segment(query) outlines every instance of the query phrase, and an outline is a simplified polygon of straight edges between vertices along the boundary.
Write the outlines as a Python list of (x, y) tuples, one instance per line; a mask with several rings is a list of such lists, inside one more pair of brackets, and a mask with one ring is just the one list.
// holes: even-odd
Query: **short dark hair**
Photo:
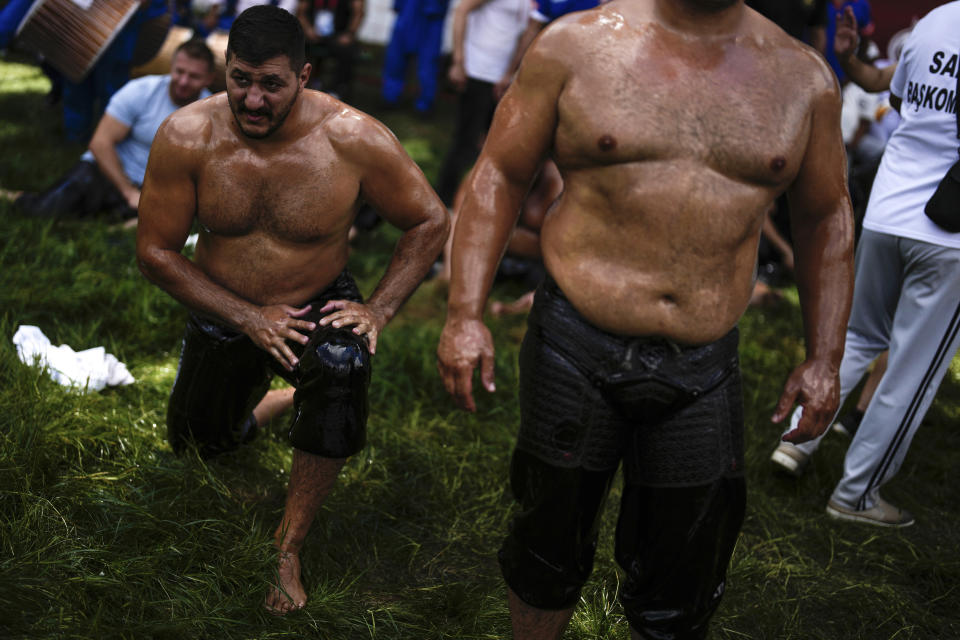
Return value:
[(178, 46), (174, 53), (175, 57), (178, 52), (184, 52), (188, 57), (205, 62), (209, 71), (215, 70), (215, 63), (214, 56), (210, 48), (206, 45), (204, 41), (198, 38), (191, 38)]
[(287, 11), (271, 5), (258, 5), (249, 8), (241, 13), (234, 21), (229, 32), (227, 48), (227, 61), (233, 55), (247, 63), (258, 66), (270, 59), (279, 55), (287, 56), (292, 70), (296, 73), (300, 72), (306, 61), (304, 32), (299, 20)]

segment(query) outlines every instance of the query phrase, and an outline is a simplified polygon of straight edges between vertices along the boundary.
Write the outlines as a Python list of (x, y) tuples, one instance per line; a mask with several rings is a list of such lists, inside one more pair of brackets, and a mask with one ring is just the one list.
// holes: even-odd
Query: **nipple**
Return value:
[(598, 148), (602, 151), (611, 151), (615, 149), (617, 145), (617, 141), (611, 135), (605, 134), (598, 139), (597, 144)]
[(774, 171), (778, 172), (782, 170), (786, 165), (786, 160), (781, 156), (776, 156), (771, 160), (770, 164), (770, 168)]

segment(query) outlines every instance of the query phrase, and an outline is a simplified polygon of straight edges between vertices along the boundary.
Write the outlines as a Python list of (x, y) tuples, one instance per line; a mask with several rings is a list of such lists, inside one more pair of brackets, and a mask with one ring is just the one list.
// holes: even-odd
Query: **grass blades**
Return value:
[[(376, 356), (368, 446), (348, 463), (309, 535), (303, 555), (306, 610), (277, 619), (261, 607), (275, 566), (271, 538), (282, 509), (291, 454), (280, 418), (253, 445), (213, 461), (174, 456), (165, 440), (165, 402), (174, 378), (185, 310), (138, 275), (132, 235), (101, 222), (37, 221), (24, 218), (0, 202), (0, 635), (10, 639), (178, 639), (183, 638), (488, 639), (509, 637), (509, 620), (496, 555), (513, 507), (506, 485), (510, 449), (517, 424), (516, 355), (525, 326), (522, 318), (489, 319), (497, 344), (497, 393), (481, 393), (476, 415), (456, 411), (436, 376), (435, 349), (444, 315), (445, 289), (432, 281), (421, 287), (383, 336)], [(747, 518), (730, 567), (726, 595), (711, 625), (711, 637), (733, 640), (931, 639), (960, 638), (960, 507), (955, 486), (960, 368), (955, 361), (898, 477), (884, 490), (889, 500), (916, 513), (917, 525), (898, 532), (830, 522), (822, 511), (841, 469), (846, 439), (831, 435), (799, 481), (774, 474), (767, 460), (781, 429), (768, 421), (787, 373), (804, 355), (796, 293), (788, 291), (787, 302), (774, 309), (750, 310), (741, 321), (749, 492)], [(0, 187), (40, 189), (73, 164), (81, 150), (60, 144), (56, 112), (43, 107), (44, 78), (28, 61), (1, 61), (0, 66)], [(38, 324), (53, 341), (82, 349), (102, 344), (128, 365), (137, 383), (85, 396), (56, 385), (40, 370), (20, 364), (10, 340), (19, 324)], [(619, 486), (615, 486), (605, 514), (596, 565), (565, 638), (629, 638), (629, 631), (617, 597), (620, 580), (612, 549)], [(453, 123), (454, 97), (443, 95), (433, 122), (423, 122), (400, 110), (381, 114), (430, 177), (436, 176)], [(398, 234), (383, 226), (356, 241), (350, 265), (367, 295), (378, 281)], [(377, 58), (365, 61), (358, 86), (359, 105), (375, 112)], [(503, 300), (522, 292), (509, 282), (494, 291)]]

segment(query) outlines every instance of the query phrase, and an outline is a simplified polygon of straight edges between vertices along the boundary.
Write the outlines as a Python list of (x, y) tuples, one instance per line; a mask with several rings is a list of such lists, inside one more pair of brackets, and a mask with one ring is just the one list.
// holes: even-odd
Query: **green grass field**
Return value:
[[(453, 639), (510, 637), (504, 589), (494, 557), (513, 508), (506, 487), (507, 466), (517, 420), (517, 352), (524, 329), (523, 318), (489, 319), (498, 346), (496, 395), (482, 395), (477, 415), (458, 412), (443, 390), (435, 368), (435, 349), (444, 315), (444, 290), (434, 283), (424, 284), (382, 336), (375, 363), (368, 447), (349, 462), (311, 532), (302, 557), (309, 601), (304, 611), (277, 619), (261, 608), (274, 565), (271, 536), (281, 512), (291, 456), (281, 420), (253, 445), (211, 461), (174, 456), (165, 440), (165, 402), (174, 377), (185, 310), (142, 278), (135, 267), (133, 235), (102, 222), (37, 221), (24, 218), (0, 199), (0, 637), (12, 639), (197, 638)], [(767, 460), (781, 429), (768, 421), (784, 379), (803, 354), (797, 295), (787, 290), (786, 302), (773, 310), (750, 310), (741, 321), (749, 490), (747, 518), (729, 570), (728, 592), (712, 624), (711, 639), (960, 639), (960, 505), (957, 489), (959, 366), (955, 361), (900, 473), (884, 492), (887, 499), (916, 513), (917, 525), (899, 532), (833, 523), (822, 511), (841, 469), (846, 439), (831, 435), (802, 480), (776, 476)], [(61, 144), (57, 112), (42, 105), (47, 83), (35, 66), (0, 60), (0, 188), (42, 189), (75, 162), (81, 149)], [(20, 364), (10, 338), (21, 323), (39, 325), (53, 341), (82, 349), (102, 344), (131, 368), (136, 384), (83, 396), (54, 384), (43, 371)], [(619, 575), (611, 553), (615, 509), (607, 508), (595, 570), (565, 638), (626, 638), (630, 635), (617, 599)], [(453, 100), (446, 96), (429, 124), (400, 111), (382, 115), (431, 179), (439, 168), (452, 122)], [(382, 226), (356, 243), (350, 266), (369, 295), (398, 236)], [(373, 65), (368, 63), (358, 102), (377, 116)], [(505, 299), (520, 293), (516, 286), (502, 286), (493, 295)]]

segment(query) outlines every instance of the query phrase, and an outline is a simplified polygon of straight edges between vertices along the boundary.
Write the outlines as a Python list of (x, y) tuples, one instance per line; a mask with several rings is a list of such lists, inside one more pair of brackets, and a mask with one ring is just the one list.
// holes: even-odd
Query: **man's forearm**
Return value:
[(855, 56), (839, 59), (842, 68), (852, 82), (869, 92), (876, 93), (888, 90), (896, 68), (896, 64), (881, 68), (865, 63)]
[(853, 244), (852, 215), (847, 207), (844, 214), (821, 220), (819, 224), (794, 235), (797, 266), (796, 275), (804, 323), (808, 359), (825, 361), (838, 368), (842, 358), (847, 324), (851, 307), (853, 287)]
[(361, 26), (365, 15), (365, 9), (364, 2), (360, 1), (353, 4), (354, 9), (350, 21), (347, 27), (347, 31), (351, 36), (355, 37)]
[(448, 298), (448, 317), (481, 319), (499, 262), (508, 244), (520, 212), (520, 206), (528, 184), (522, 180), (512, 181), (488, 159), (481, 158), (471, 175), (468, 194), (460, 211), (453, 243), (450, 291)]
[(132, 184), (124, 172), (115, 148), (112, 144), (108, 145), (97, 144), (91, 143), (90, 149), (94, 156), (99, 170), (117, 189), (124, 197), (125, 199), (129, 200), (132, 193), (139, 191), (138, 187)]
[(455, 11), (452, 28), (452, 37), (451, 60), (454, 65), (464, 65), (464, 41), (466, 29), (467, 13), (464, 9), (465, 5), (461, 3)]
[(543, 28), (543, 24), (531, 18), (528, 22), (528, 25), (518, 40), (507, 71), (508, 74), (512, 74), (517, 71), (524, 55), (530, 45)]
[(384, 315), (387, 321), (393, 318), (402, 305), (414, 291), (429, 271), (442, 249), (449, 231), (449, 218), (445, 211), (441, 215), (421, 223), (405, 231), (396, 245), (393, 255), (385, 273), (367, 302), (368, 306), (374, 307)]
[(171, 250), (154, 249), (139, 256), (139, 268), (146, 278), (190, 309), (200, 314), (217, 320), (235, 329), (243, 331), (249, 317), (259, 308), (216, 283), (191, 261), (179, 253)]

